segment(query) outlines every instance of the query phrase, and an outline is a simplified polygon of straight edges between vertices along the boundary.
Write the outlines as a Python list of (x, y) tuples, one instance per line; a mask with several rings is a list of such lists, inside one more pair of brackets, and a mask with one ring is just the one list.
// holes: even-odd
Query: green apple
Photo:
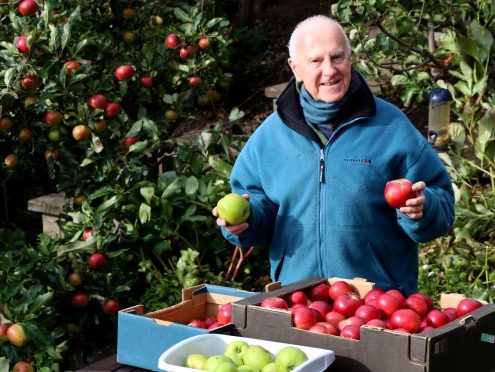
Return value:
[(275, 364), (279, 367), (284, 367), (290, 370), (295, 368), (303, 363), (308, 360), (307, 355), (300, 349), (296, 347), (292, 346), (288, 346), (283, 348), (279, 351), (275, 360)]
[(268, 364), (262, 369), (262, 371), (260, 372), (290, 372), (290, 370), (289, 369), (284, 367), (280, 367), (275, 364), (275, 362), (273, 362)]
[(206, 361), (203, 366), (203, 370), (211, 372), (217, 371), (217, 368), (221, 365), (219, 364), (228, 363), (235, 367), (235, 365), (231, 358), (227, 356), (223, 355), (213, 355), (215, 356), (210, 356)]
[(224, 354), (225, 355), (234, 354), (241, 358), (242, 360), (242, 357), (245, 351), (249, 346), (245, 341), (234, 341), (227, 344)]
[(214, 371), (217, 372), (238, 372), (238, 370), (237, 366), (236, 366), (230, 362), (222, 362), (216, 367)]
[(228, 356), (234, 363), (237, 367), (243, 365), (243, 361), (241, 356), (237, 354), (229, 353), (224, 353), (224, 355)]
[(238, 367), (238, 372), (261, 372), (258, 368), (251, 366), (247, 365), (243, 365)]
[(191, 354), (187, 356), (185, 363), (185, 367), (202, 370), (205, 363), (208, 358), (203, 354), (201, 354), (197, 353), (199, 354)]
[(259, 345), (250, 345), (245, 351), (243, 357), (244, 364), (252, 366), (257, 368), (261, 370), (266, 365), (274, 361), (275, 359), (274, 355), (263, 347)]
[(248, 201), (240, 195), (235, 193), (230, 193), (218, 201), (217, 206), (217, 211), (220, 218), (224, 220), (231, 225), (236, 225), (240, 224), (248, 219), (250, 214), (250, 206)]

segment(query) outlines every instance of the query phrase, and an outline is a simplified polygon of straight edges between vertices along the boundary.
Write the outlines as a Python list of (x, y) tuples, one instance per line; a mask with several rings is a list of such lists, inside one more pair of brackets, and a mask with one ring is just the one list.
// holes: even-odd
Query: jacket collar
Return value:
[[(374, 116), (376, 113), (376, 104), (372, 93), (363, 77), (352, 66), (351, 73), (351, 80), (345, 104), (342, 107), (339, 114), (331, 123), (337, 127), (341, 124), (363, 116)], [(305, 120), (302, 109), (299, 102), (299, 94), (296, 88), (296, 82), (293, 76), (288, 84), (276, 101), (277, 111), (283, 122), (290, 128), (304, 136), (317, 142), (322, 146), (321, 142), (314, 130), (309, 127)]]

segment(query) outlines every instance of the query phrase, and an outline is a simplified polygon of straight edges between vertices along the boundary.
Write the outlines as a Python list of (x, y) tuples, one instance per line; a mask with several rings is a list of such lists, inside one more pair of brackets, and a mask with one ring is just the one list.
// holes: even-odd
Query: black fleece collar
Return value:
[[(342, 107), (338, 116), (331, 122), (336, 128), (341, 124), (362, 116), (374, 116), (376, 112), (376, 104), (372, 93), (363, 77), (352, 67), (351, 72), (351, 80), (345, 104)], [(278, 114), (284, 123), (290, 128), (304, 136), (317, 142), (323, 147), (323, 144), (313, 129), (311, 129), (305, 120), (302, 109), (299, 102), (299, 94), (296, 88), (296, 82), (293, 76), (287, 86), (280, 95), (276, 101)]]

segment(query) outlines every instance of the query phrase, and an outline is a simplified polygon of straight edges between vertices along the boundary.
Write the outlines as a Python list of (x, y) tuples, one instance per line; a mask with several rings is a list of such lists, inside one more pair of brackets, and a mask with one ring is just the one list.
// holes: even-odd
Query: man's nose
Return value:
[(323, 60), (322, 67), (322, 71), (323, 75), (329, 76), (333, 74), (335, 70), (335, 67), (333, 63), (332, 62), (331, 58), (326, 58)]

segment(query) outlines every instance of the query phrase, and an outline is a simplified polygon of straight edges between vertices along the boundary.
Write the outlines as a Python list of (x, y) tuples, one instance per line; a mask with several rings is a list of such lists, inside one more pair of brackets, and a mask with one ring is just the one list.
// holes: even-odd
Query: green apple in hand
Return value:
[(274, 355), (263, 347), (259, 345), (250, 345), (245, 351), (243, 356), (243, 360), (245, 365), (249, 365), (257, 368), (261, 370), (266, 365), (274, 361), (275, 359)]
[(221, 364), (228, 363), (232, 365), (234, 367), (236, 367), (232, 359), (227, 356), (223, 355), (216, 355), (209, 357), (206, 361), (203, 366), (204, 371), (212, 372), (217, 371), (217, 369)]
[(205, 363), (207, 359), (206, 355), (202, 354), (191, 354), (187, 356), (185, 363), (185, 367), (202, 370)]
[(224, 354), (225, 355), (233, 354), (236, 355), (242, 359), (243, 355), (245, 351), (249, 346), (245, 341), (234, 341), (227, 344)]
[(217, 206), (217, 211), (220, 218), (224, 220), (231, 225), (236, 225), (240, 224), (248, 219), (250, 214), (250, 206), (248, 201), (240, 195), (235, 193), (230, 193), (218, 201)]
[(279, 351), (275, 360), (275, 364), (279, 367), (283, 367), (291, 370), (308, 360), (307, 355), (300, 349), (296, 347), (292, 346), (288, 346), (283, 348)]

